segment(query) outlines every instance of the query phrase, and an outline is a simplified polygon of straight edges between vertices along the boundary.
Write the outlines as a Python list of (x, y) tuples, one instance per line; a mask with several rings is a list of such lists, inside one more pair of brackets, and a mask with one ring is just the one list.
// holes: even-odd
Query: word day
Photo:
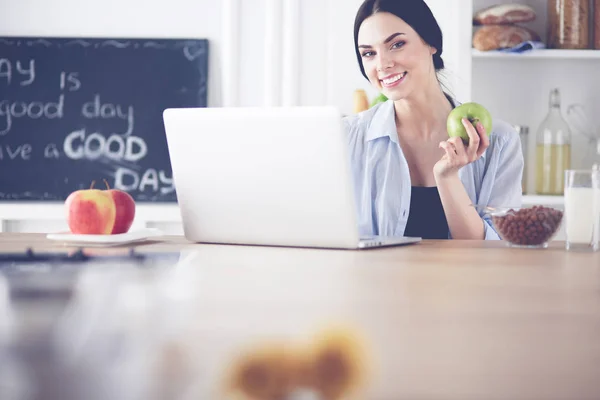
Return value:
[(129, 168), (123, 167), (118, 167), (114, 175), (114, 181), (113, 188), (130, 192), (135, 190), (142, 192), (149, 190), (154, 193), (160, 193), (161, 195), (165, 195), (175, 191), (175, 185), (172, 177), (168, 177), (164, 170), (158, 170), (154, 168), (150, 168), (140, 174), (140, 173)]
[(132, 134), (134, 127), (134, 109), (132, 105), (126, 106), (109, 103), (103, 103), (99, 94), (96, 94), (93, 100), (83, 104), (81, 112), (84, 117), (90, 119), (100, 118), (101, 119), (109, 119), (118, 118), (126, 121), (127, 129), (123, 132), (113, 132), (124, 135), (128, 135)]
[(16, 84), (23, 86), (31, 85), (35, 80), (36, 75), (35, 72), (35, 60), (31, 59), (26, 62), (21, 62), (20, 60), (12, 61), (6, 58), (0, 58), (0, 82), (5, 81), (7, 85)]

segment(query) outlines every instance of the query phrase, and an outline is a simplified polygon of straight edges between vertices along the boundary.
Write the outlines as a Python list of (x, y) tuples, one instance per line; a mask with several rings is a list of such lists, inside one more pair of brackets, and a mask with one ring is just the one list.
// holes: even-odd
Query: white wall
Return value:
[[(152, 37), (156, 38), (179, 37), (206, 38), (210, 39), (209, 105), (256, 105), (288, 103), (306, 105), (334, 104), (348, 114), (352, 108), (352, 92), (358, 88), (366, 89), (370, 97), (376, 94), (360, 73), (354, 54), (352, 33), (355, 14), (362, 0), (189, 0), (150, 1), (136, 0), (105, 0), (101, 2), (89, 2), (78, 0), (0, 0), (0, 35), (46, 36), (129, 37)], [(445, 35), (446, 47), (444, 54), (449, 71), (450, 83), (458, 96), (464, 99), (470, 94), (468, 64), (461, 60), (456, 50), (458, 41), (466, 32), (455, 29), (457, 20), (465, 17), (458, 8), (449, 6), (447, 0), (429, 0), (428, 3), (439, 20)], [(273, 79), (265, 80), (265, 72)], [(223, 68), (233, 73), (224, 74)]]
[(211, 42), (209, 65), (210, 74), (209, 81), (209, 104), (217, 104), (221, 102), (219, 69), (220, 57), (218, 46), (221, 33), (221, 8), (215, 6), (215, 1), (207, 0), (180, 0), (158, 1), (128, 0), (105, 0), (98, 2), (71, 0), (0, 0), (0, 35), (9, 36), (17, 36), (116, 37), (139, 37), (168, 38), (172, 37), (211, 38), (217, 39), (215, 43)]
[(472, 33), (471, 24), (472, 17), (470, 12), (464, 10), (472, 0), (426, 0), (441, 28), (443, 35), (443, 44), (444, 48), (442, 56), (444, 60), (446, 69), (442, 74), (443, 80), (449, 87), (453, 95), (461, 102), (467, 102), (471, 100), (471, 60), (468, 52), (464, 51), (470, 48), (471, 37)]

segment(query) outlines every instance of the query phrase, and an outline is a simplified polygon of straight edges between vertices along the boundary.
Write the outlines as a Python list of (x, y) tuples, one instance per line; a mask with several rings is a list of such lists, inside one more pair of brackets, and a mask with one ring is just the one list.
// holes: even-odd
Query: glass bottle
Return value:
[(586, 153), (582, 164), (584, 169), (600, 169), (600, 137), (590, 137), (589, 140)]
[(547, 4), (548, 28), (548, 47), (560, 49), (585, 49), (589, 48), (589, 21), (590, 15), (589, 0), (548, 0)]
[(522, 189), (522, 194), (526, 194), (527, 190), (527, 182), (529, 162), (528, 161), (528, 134), (529, 130), (527, 126), (516, 125), (515, 128), (520, 137), (521, 145), (522, 152), (524, 161), (524, 165), (521, 183)]
[(555, 88), (550, 91), (549, 102), (549, 110), (545, 118), (539, 126), (536, 137), (536, 193), (543, 195), (562, 195), (564, 190), (564, 171), (571, 168), (571, 134), (569, 126), (561, 114), (560, 93), (558, 88)]

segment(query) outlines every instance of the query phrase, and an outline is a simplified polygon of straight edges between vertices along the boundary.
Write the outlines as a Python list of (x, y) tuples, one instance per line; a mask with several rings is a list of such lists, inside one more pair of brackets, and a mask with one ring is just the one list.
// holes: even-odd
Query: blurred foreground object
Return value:
[(348, 398), (359, 390), (367, 381), (368, 364), (364, 342), (354, 332), (346, 328), (336, 328), (319, 332), (312, 341), (303, 346), (290, 342), (279, 342), (265, 343), (252, 349), (241, 353), (232, 364), (233, 366), (225, 379), (225, 393), (227, 398), (234, 392), (236, 399), (259, 400), (293, 399), (305, 393), (313, 398), (333, 400)]

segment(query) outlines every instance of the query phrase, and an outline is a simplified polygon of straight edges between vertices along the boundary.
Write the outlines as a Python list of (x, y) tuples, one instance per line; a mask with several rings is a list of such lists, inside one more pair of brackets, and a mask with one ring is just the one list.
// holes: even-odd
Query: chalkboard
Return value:
[(111, 187), (125, 190), (140, 202), (176, 202), (176, 196), (162, 118), (163, 109), (171, 107), (207, 107), (208, 39), (133, 39), (0, 37), (0, 201), (64, 201), (72, 191), (90, 187), (91, 181), (96, 181), (96, 187), (103, 187), (105, 178)]

